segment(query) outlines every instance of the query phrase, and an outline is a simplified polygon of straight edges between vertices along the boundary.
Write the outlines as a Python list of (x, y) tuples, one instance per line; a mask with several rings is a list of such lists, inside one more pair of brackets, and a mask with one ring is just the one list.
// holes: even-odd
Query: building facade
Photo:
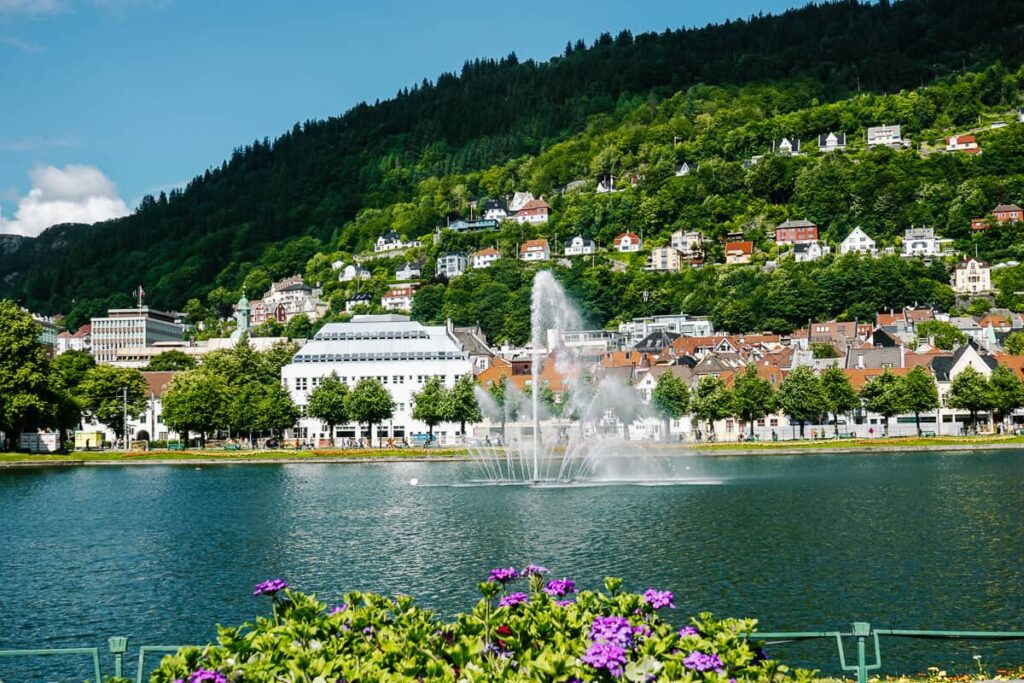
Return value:
[(865, 233), (862, 228), (858, 226), (844, 239), (840, 245), (840, 253), (844, 255), (850, 253), (855, 253), (865, 255), (874, 255), (877, 251), (876, 246), (876, 242)]
[[(293, 437), (318, 443), (331, 443), (332, 439), (369, 438), (365, 425), (349, 424), (336, 426), (335, 435), (329, 434), (328, 426), (304, 414), (309, 396), (324, 377), (334, 373), (352, 389), (362, 378), (375, 378), (389, 391), (395, 404), (394, 416), (385, 423), (374, 427), (373, 439), (409, 439), (427, 432), (428, 426), (412, 417), (414, 396), (431, 377), (440, 377), (449, 389), (460, 376), (473, 374), (473, 366), (468, 353), (455, 335), (452, 326), (425, 326), (400, 315), (355, 316), (350, 323), (328, 323), (293, 358), (281, 371), (282, 383), (303, 413)], [(442, 424), (434, 428), (435, 437), (443, 443), (457, 441), (460, 435), (456, 424)]]
[(992, 291), (991, 269), (988, 263), (974, 258), (969, 258), (956, 263), (952, 279), (952, 287), (957, 294), (982, 294)]
[(811, 222), (806, 220), (788, 220), (776, 227), (775, 232), (775, 240), (778, 245), (808, 243), (817, 241), (819, 237), (819, 233), (818, 226)]
[(134, 347), (142, 347), (151, 346), (158, 342), (172, 342), (181, 341), (184, 327), (176, 322), (172, 314), (144, 307), (125, 309), (109, 309), (107, 317), (91, 319), (91, 351), (97, 362), (108, 364), (115, 363), (118, 350)]
[(675, 247), (667, 246), (653, 249), (647, 259), (646, 269), (652, 271), (657, 271), (678, 272), (681, 268), (683, 263), (683, 259), (680, 252)]

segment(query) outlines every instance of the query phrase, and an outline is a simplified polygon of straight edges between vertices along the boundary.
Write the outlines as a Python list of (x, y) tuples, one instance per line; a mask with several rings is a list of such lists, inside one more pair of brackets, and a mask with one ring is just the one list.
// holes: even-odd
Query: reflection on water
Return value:
[[(661, 480), (629, 481), (629, 468), (583, 486), (479, 486), (479, 469), (470, 463), (176, 467), (109, 467), (0, 472), (0, 647), (101, 645), (109, 635), (131, 635), (133, 644), (205, 642), (215, 637), (215, 623), (233, 624), (253, 617), (267, 606), (248, 594), (256, 581), (279, 576), (331, 603), (353, 589), (409, 594), (447, 616), (476, 600), (475, 586), (492, 566), (537, 562), (593, 588), (607, 575), (622, 576), (631, 590), (654, 586), (675, 591), (678, 622), (699, 611), (757, 618), (771, 630), (837, 628), (857, 619), (888, 627), (952, 629), (1024, 629), (1024, 453), (988, 453), (712, 458), (657, 458), (657, 466), (675, 468)], [(885, 670), (922, 670), (931, 663), (962, 672), (972, 666), (972, 645), (885, 642)], [(1024, 662), (1019, 646), (989, 643), (979, 653)], [(809, 647), (816, 667), (834, 671), (834, 649)], [(25, 680), (25, 669), (0, 659), (0, 680)], [(60, 680), (82, 680), (87, 672), (68, 667)]]

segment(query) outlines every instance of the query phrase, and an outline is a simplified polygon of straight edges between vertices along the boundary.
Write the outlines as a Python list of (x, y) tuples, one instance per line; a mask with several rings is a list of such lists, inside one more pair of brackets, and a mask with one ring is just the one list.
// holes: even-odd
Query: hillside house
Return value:
[(807, 262), (814, 261), (829, 253), (831, 247), (816, 241), (808, 243), (802, 242), (794, 245), (793, 252), (795, 262)]
[(970, 258), (959, 261), (955, 266), (951, 284), (955, 292), (963, 295), (988, 293), (992, 291), (991, 268), (989, 264), (975, 258)]
[(493, 263), (501, 258), (501, 252), (494, 247), (487, 247), (472, 254), (472, 268), (479, 269), (487, 268)]
[(788, 220), (776, 227), (775, 232), (775, 241), (777, 245), (808, 243), (817, 241), (819, 237), (819, 231), (818, 226), (811, 222), (806, 220)]
[(436, 265), (436, 273), (450, 279), (457, 277), (465, 272), (468, 266), (468, 260), (464, 253), (452, 252), (438, 257)]
[(991, 215), (994, 220), (1000, 223), (1014, 223), (1024, 221), (1024, 211), (1017, 204), (1000, 204), (992, 210)]
[(733, 265), (739, 265), (751, 263), (753, 251), (753, 242), (749, 241), (736, 241), (725, 244), (725, 250), (726, 264)]
[(482, 206), (483, 218), (487, 220), (499, 221), (506, 219), (509, 214), (505, 203), (497, 199), (487, 199)]
[(670, 238), (670, 246), (680, 252), (683, 259), (690, 260), (699, 259), (703, 257), (703, 237), (701, 233), (696, 231), (688, 231), (678, 230), (673, 232)]
[(692, 173), (698, 172), (700, 167), (699, 164), (690, 165), (688, 162), (684, 162), (676, 166), (675, 171), (675, 177), (681, 177), (686, 176)]
[(401, 249), (407, 246), (401, 239), (398, 233), (394, 231), (389, 231), (378, 237), (374, 247), (374, 252), (378, 253)]
[(547, 222), (553, 209), (541, 198), (529, 201), (513, 214), (512, 219), (522, 224), (543, 224)]
[(507, 214), (509, 215), (513, 214), (523, 208), (528, 203), (535, 199), (531, 192), (515, 192), (512, 199), (509, 203)]
[(886, 125), (869, 127), (866, 134), (868, 147), (885, 146), (895, 149), (902, 149), (910, 146), (910, 141), (902, 137), (901, 126), (897, 125), (890, 126)]
[(368, 293), (357, 293), (346, 301), (345, 308), (346, 313), (352, 313), (362, 306), (370, 307), (373, 303), (373, 297)]
[(564, 242), (564, 256), (570, 256), (591, 255), (596, 253), (597, 249), (596, 244), (591, 238), (578, 235)]
[(394, 312), (401, 311), (411, 311), (414, 292), (413, 287), (407, 286), (392, 287), (388, 292), (384, 294), (381, 300), (381, 306), (386, 310)]
[(396, 271), (396, 279), (400, 281), (405, 281), (419, 279), (422, 274), (422, 262), (405, 262), (402, 268)]
[(961, 152), (971, 154), (977, 154), (982, 151), (977, 141), (976, 136), (964, 134), (965, 135), (956, 135), (946, 138), (946, 144), (945, 151), (950, 152)]
[(828, 133), (819, 135), (818, 140), (818, 149), (822, 152), (829, 152), (846, 150), (846, 134), (842, 132), (838, 133), (830, 132)]
[(652, 250), (647, 259), (646, 270), (652, 271), (673, 272), (678, 272), (681, 268), (684, 262), (679, 251), (672, 246), (656, 248)]
[(800, 140), (796, 138), (788, 138), (784, 137), (778, 140), (773, 140), (771, 145), (770, 152), (786, 156), (796, 156), (800, 154)]
[(877, 251), (876, 246), (876, 242), (866, 234), (862, 228), (858, 226), (844, 239), (840, 245), (840, 254), (856, 253), (863, 255), (874, 255)]
[(599, 176), (596, 191), (598, 193), (610, 193), (615, 191), (616, 177), (608, 172)]
[(639, 252), (642, 247), (642, 243), (641, 239), (636, 233), (630, 232), (625, 232), (616, 236), (613, 241), (614, 250), (623, 253), (632, 253)]
[(939, 255), (941, 252), (941, 245), (940, 240), (934, 233), (933, 228), (919, 227), (913, 227), (906, 230), (904, 235), (902, 257), (930, 257)]
[(550, 250), (548, 240), (543, 239), (528, 240), (521, 245), (519, 251), (519, 259), (525, 261), (546, 261), (550, 259)]
[(344, 282), (348, 282), (358, 280), (365, 280), (369, 279), (373, 276), (369, 271), (358, 264), (349, 264), (343, 268), (341, 273), (339, 275), (339, 281)]

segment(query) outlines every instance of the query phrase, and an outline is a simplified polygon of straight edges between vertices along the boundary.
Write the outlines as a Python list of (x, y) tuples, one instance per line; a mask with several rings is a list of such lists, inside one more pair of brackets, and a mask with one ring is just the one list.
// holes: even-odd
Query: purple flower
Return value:
[(674, 608), (673, 594), (669, 591), (658, 591), (652, 588), (644, 591), (643, 598), (646, 603), (656, 610), (666, 607)]
[(683, 663), (686, 668), (699, 672), (703, 672), (713, 670), (718, 673), (722, 673), (724, 670), (723, 664), (717, 653), (706, 654), (699, 651), (694, 651), (683, 660)]
[(699, 633), (698, 629), (692, 626), (685, 626), (678, 631), (678, 635), (681, 637), (686, 637), (692, 635), (698, 635)]
[(334, 616), (334, 615), (342, 613), (346, 611), (348, 607), (347, 604), (340, 604), (334, 606), (329, 613), (329, 616)]
[(633, 636), (638, 639), (649, 637), (652, 635), (653, 631), (649, 625), (645, 624), (642, 624), (637, 626), (633, 627)]
[(227, 683), (226, 677), (221, 673), (215, 670), (209, 670), (201, 668), (189, 675), (188, 683)]
[(548, 574), (549, 570), (545, 567), (538, 565), (533, 564), (529, 564), (521, 570), (521, 576), (543, 575)]
[(520, 592), (511, 593), (502, 597), (499, 602), (499, 607), (513, 607), (520, 604), (526, 604), (530, 598), (526, 593)]
[(575, 600), (562, 600), (560, 601), (556, 601), (556, 605), (559, 607), (567, 607), (575, 604)]
[(766, 661), (770, 659), (768, 654), (763, 648), (759, 648), (755, 653), (755, 661)]
[(582, 659), (583, 663), (587, 664), (598, 670), (607, 670), (612, 676), (619, 677), (623, 674), (623, 666), (626, 662), (624, 649), (613, 644), (607, 643), (593, 643)]
[(548, 582), (544, 590), (549, 595), (553, 597), (563, 597), (568, 594), (576, 592), (576, 585), (573, 580), (565, 579), (553, 579)]
[(279, 579), (273, 579), (271, 580), (267, 580), (257, 584), (254, 588), (252, 595), (257, 596), (266, 594), (273, 595), (279, 591), (289, 586), (289, 584), (283, 580)]
[(491, 570), (489, 576), (489, 581), (503, 583), (503, 584), (516, 578), (518, 574), (514, 567), (510, 567), (506, 568), (499, 568)]
[(627, 619), (619, 616), (609, 616), (605, 617), (597, 617), (592, 624), (590, 632), (590, 639), (596, 643), (612, 644), (621, 647), (628, 647), (632, 644), (633, 636), (632, 628)]
[(363, 628), (362, 632), (363, 634), (368, 636), (373, 634), (374, 630), (373, 626), (368, 626), (364, 628)]

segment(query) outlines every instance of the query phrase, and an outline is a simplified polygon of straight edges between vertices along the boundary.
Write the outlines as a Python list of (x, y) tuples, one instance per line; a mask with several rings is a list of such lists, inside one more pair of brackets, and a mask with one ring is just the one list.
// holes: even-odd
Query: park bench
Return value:
[(240, 451), (242, 447), (238, 444), (233, 444), (229, 443), (224, 445), (223, 448), (226, 451)]
[(852, 432), (842, 432), (837, 435), (837, 438), (842, 439), (851, 439), (856, 438), (856, 434)]
[(171, 443), (167, 445), (168, 450), (172, 450), (176, 451), (185, 450), (186, 448), (185, 444), (178, 442), (176, 443)]
[(924, 437), (934, 437), (936, 436), (936, 432), (934, 431), (922, 431), (921, 436)]

